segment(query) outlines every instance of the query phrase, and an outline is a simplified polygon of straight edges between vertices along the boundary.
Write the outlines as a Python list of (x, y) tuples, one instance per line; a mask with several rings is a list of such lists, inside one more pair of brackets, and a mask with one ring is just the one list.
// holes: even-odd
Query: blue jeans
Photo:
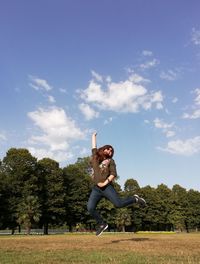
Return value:
[(94, 186), (91, 193), (88, 201), (87, 208), (90, 214), (96, 221), (100, 225), (105, 223), (98, 211), (97, 212), (96, 207), (99, 201), (104, 197), (111, 201), (115, 206), (116, 207), (120, 208), (134, 203), (135, 202), (135, 198), (134, 197), (120, 198), (116, 191), (112, 185), (107, 185), (107, 186), (103, 188), (99, 188), (98, 186)]

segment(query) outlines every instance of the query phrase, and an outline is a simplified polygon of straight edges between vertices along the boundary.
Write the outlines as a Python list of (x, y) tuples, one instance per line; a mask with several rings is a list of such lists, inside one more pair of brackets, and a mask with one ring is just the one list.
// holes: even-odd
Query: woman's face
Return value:
[(113, 149), (111, 148), (106, 148), (108, 149), (104, 149), (103, 153), (104, 153), (106, 157), (112, 157), (113, 151)]

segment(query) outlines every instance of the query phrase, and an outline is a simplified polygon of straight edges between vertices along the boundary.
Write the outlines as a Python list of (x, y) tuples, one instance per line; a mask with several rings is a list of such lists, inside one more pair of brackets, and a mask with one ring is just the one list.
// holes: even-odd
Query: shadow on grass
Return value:
[(146, 241), (151, 239), (147, 238), (132, 238), (130, 239), (126, 239), (114, 240), (110, 242), (113, 243), (118, 243), (126, 241), (132, 242), (130, 241), (135, 242), (141, 242)]

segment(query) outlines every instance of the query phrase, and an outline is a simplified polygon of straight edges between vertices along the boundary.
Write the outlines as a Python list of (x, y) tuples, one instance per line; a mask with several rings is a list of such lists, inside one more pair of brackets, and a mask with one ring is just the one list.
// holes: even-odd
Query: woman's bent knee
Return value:
[(116, 202), (114, 204), (116, 208), (120, 208), (124, 206), (123, 205), (120, 201)]
[(87, 204), (87, 209), (89, 213), (90, 213), (94, 212), (95, 208), (89, 204)]

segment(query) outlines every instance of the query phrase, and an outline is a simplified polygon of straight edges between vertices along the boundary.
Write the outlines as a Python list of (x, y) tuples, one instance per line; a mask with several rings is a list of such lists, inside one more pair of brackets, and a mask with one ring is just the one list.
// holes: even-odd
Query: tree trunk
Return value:
[(27, 235), (30, 235), (31, 231), (31, 226), (27, 226)]
[(43, 231), (44, 235), (48, 235), (48, 223), (45, 223), (44, 226), (44, 230)]

